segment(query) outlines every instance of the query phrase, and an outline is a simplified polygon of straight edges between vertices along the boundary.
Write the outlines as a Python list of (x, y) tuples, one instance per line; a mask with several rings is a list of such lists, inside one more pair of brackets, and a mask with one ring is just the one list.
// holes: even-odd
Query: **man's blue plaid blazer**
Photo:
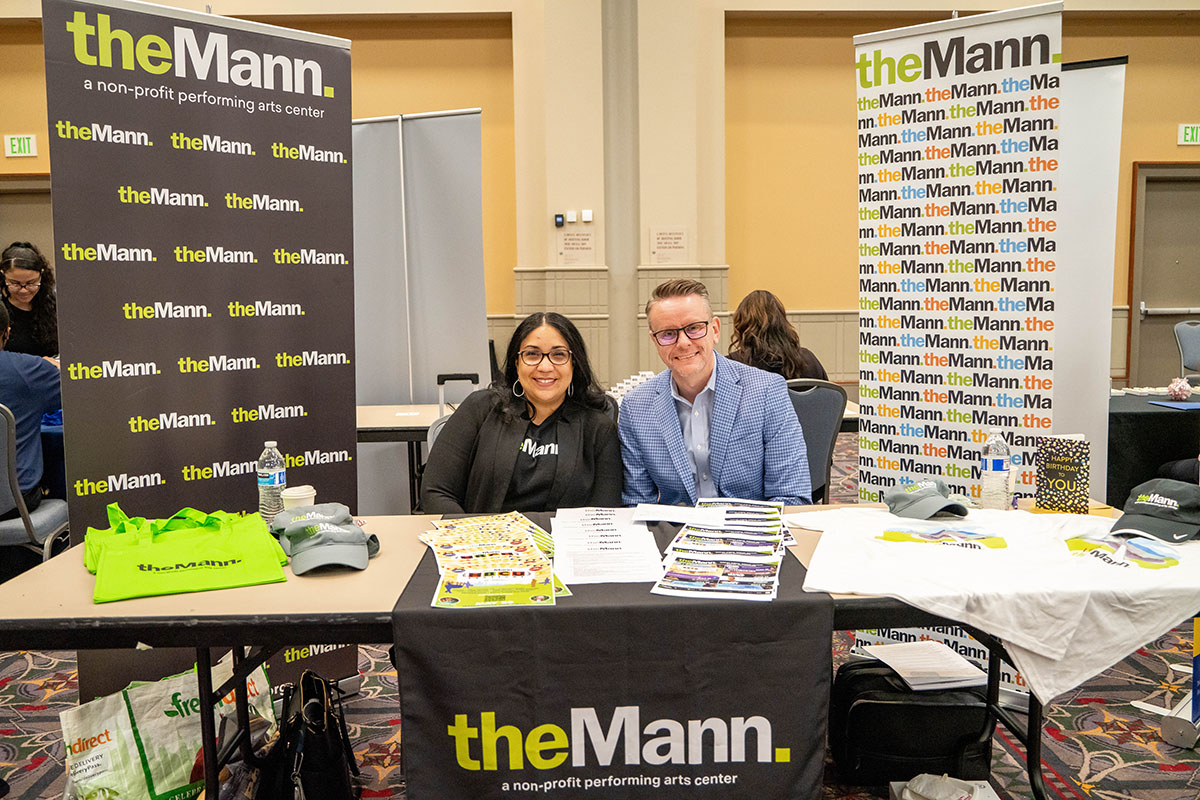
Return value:
[[(804, 438), (783, 377), (739, 363), (715, 354), (716, 381), (709, 442), (711, 472), (720, 497), (778, 501), (791, 505), (811, 503), (811, 482)], [(686, 449), (670, 385), (671, 373), (668, 369), (633, 390), (622, 402), (619, 415), (619, 429), (625, 477), (622, 502), (631, 505), (639, 502), (692, 505), (698, 500), (695, 478)]]

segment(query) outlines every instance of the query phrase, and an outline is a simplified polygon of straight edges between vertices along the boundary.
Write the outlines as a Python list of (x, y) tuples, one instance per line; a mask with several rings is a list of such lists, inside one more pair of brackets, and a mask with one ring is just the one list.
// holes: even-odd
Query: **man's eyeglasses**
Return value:
[(32, 291), (36, 290), (40, 287), (41, 283), (40, 281), (34, 282), (15, 282), (6, 280), (5, 283), (8, 289), (11, 291), (27, 290)]
[(709, 321), (700, 321), (691, 323), (680, 328), (672, 328), (659, 330), (651, 333), (652, 338), (661, 346), (672, 346), (678, 341), (680, 332), (684, 333), (690, 341), (702, 338), (706, 335)]
[(526, 365), (531, 367), (535, 367), (541, 364), (544, 359), (548, 358), (552, 365), (561, 366), (567, 364), (571, 358), (571, 351), (566, 349), (558, 348), (545, 353), (536, 349), (528, 349), (520, 351), (519, 356), (522, 362)]

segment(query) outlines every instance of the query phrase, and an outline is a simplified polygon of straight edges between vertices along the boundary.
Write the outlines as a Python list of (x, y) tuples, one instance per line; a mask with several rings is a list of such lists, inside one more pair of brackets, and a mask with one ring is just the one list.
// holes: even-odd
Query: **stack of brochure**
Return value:
[(662, 572), (661, 558), (653, 537), (644, 523), (633, 523), (633, 509), (597, 508), (558, 509), (552, 523), (555, 551), (555, 571), (569, 584), (595, 583), (648, 582), (657, 580)]
[(549, 534), (519, 513), (511, 512), (507, 514), (456, 520), (433, 521), (434, 529), (421, 535), (420, 539), (432, 549), (441, 578), (431, 605), (442, 608), (464, 608), (511, 605), (555, 605), (555, 596), (566, 596), (571, 593), (554, 575), (548, 554), (553, 552), (552, 540)]
[(862, 648), (865, 653), (879, 659), (894, 670), (913, 691), (958, 688), (985, 685), (988, 675), (941, 641), (925, 640), (913, 642), (866, 646)]
[(770, 601), (776, 597), (779, 571), (786, 545), (792, 542), (782, 519), (782, 504), (732, 499), (700, 499), (697, 507), (724, 510), (723, 520), (717, 525), (686, 524), (667, 548), (662, 575), (651, 592), (664, 595)]

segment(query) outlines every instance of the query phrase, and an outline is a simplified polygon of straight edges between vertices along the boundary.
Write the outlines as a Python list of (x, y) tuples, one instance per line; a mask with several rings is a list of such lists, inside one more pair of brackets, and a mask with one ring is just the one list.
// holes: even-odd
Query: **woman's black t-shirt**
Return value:
[(557, 468), (558, 452), (557, 430), (559, 414), (557, 410), (539, 425), (529, 421), (517, 458), (504, 503), (504, 511), (517, 510), (552, 510), (550, 503), (551, 492)]
[(9, 314), (11, 322), (11, 332), (9, 340), (4, 349), (10, 352), (23, 353), (40, 356), (57, 356), (59, 351), (57, 337), (47, 341), (41, 341), (35, 338), (33, 312), (20, 309), (12, 305), (7, 298), (3, 299)]

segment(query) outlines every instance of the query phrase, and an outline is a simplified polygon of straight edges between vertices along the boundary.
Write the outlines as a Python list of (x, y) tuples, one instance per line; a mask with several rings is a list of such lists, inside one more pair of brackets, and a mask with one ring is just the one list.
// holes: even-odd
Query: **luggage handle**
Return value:
[(460, 381), (466, 381), (471, 383), (476, 389), (479, 384), (479, 373), (446, 373), (437, 375), (436, 379), (439, 390), (439, 418), (446, 415), (444, 393), (445, 384), (449, 382)]

